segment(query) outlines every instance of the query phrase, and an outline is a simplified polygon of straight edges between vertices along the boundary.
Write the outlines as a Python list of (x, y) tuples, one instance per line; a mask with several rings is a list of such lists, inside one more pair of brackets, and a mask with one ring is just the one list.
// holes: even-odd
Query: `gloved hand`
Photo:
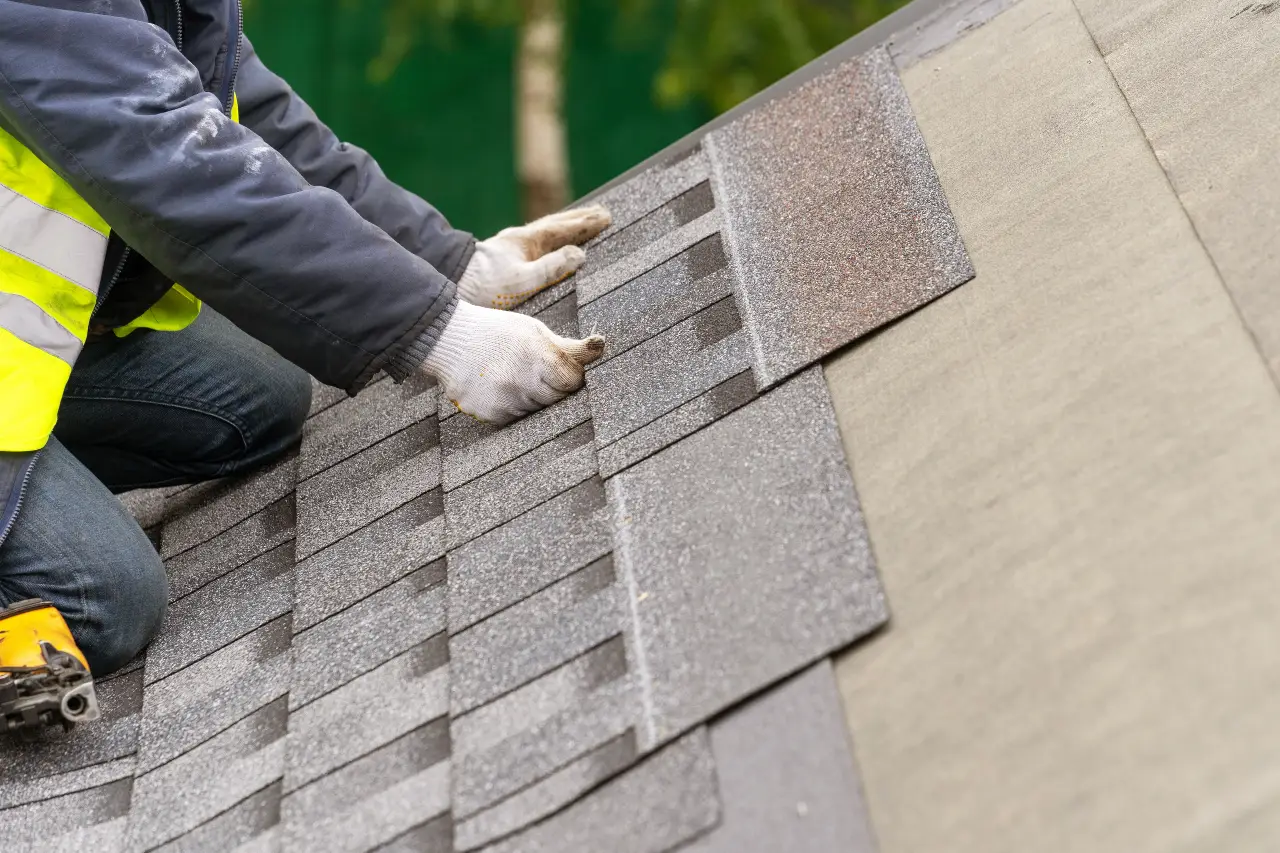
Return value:
[(474, 305), (499, 309), (514, 308), (537, 293), (574, 273), (583, 263), (586, 253), (575, 244), (587, 242), (610, 225), (610, 213), (599, 205), (551, 214), (527, 225), (505, 229), (492, 238), (477, 243), (474, 254), (458, 283), (459, 298)]
[(474, 306), (461, 301), (421, 367), (438, 380), (445, 395), (464, 413), (485, 422), (503, 425), (559, 400), (580, 388), (584, 382), (585, 366), (600, 357), (606, 344), (600, 335), (577, 341), (560, 337), (539, 320), (526, 315)]

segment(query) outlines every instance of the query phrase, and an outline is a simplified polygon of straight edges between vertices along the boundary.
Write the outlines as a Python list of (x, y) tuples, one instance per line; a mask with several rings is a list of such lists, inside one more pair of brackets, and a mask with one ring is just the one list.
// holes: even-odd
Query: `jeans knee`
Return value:
[(281, 359), (268, 374), (258, 377), (261, 384), (258, 396), (260, 408), (253, 418), (253, 438), (247, 450), (248, 461), (255, 463), (268, 461), (299, 442), (310, 407), (312, 391), (311, 378), (305, 371)]
[(72, 629), (95, 676), (103, 676), (123, 667), (136, 657), (158, 632), (164, 617), (168, 599), (168, 585), (163, 565), (158, 555), (152, 551), (147, 554), (118, 554), (104, 557), (95, 567), (92, 593), (86, 603), (79, 630)]

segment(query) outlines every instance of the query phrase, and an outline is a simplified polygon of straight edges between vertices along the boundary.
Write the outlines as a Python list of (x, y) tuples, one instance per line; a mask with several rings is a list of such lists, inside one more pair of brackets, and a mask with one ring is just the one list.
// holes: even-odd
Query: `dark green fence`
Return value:
[[(426, 38), (386, 83), (371, 83), (366, 66), (378, 53), (383, 30), (382, 3), (375, 0), (250, 0), (247, 12), (247, 33), (265, 62), (293, 85), (342, 138), (370, 150), (394, 179), (432, 201), (459, 227), (486, 235), (518, 219), (512, 140), (514, 31), (465, 28), (448, 39)], [(699, 105), (668, 111), (656, 106), (652, 95), (654, 75), (660, 65), (676, 0), (668, 0), (647, 31), (621, 33), (613, 0), (580, 0), (572, 6), (566, 74), (566, 107), (573, 191), (576, 196), (598, 186), (708, 120), (710, 112)]]

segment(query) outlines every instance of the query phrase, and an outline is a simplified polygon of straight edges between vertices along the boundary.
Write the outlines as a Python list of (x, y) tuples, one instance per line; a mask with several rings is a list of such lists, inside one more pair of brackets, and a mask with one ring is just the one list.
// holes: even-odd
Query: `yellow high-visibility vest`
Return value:
[[(110, 228), (102, 217), (49, 167), (11, 135), (0, 129), (0, 451), (34, 451), (43, 447), (52, 433), (63, 392), (72, 368), (86, 340), (101, 281)], [(173, 332), (191, 324), (199, 313), (201, 302), (176, 283), (156, 304), (115, 334), (125, 335), (140, 327)], [(233, 98), (232, 119), (238, 121), (238, 102)]]

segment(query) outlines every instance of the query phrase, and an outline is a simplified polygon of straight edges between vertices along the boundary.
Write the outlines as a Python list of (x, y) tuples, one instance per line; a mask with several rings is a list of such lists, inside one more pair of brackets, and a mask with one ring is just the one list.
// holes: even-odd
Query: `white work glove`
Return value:
[(575, 244), (584, 243), (602, 232), (612, 222), (609, 212), (601, 206), (590, 206), (549, 215), (527, 225), (505, 229), (493, 237), (477, 243), (474, 254), (458, 283), (459, 297), (473, 305), (498, 309), (514, 308), (534, 295), (573, 274), (585, 261), (585, 252)]
[(481, 421), (503, 425), (563, 398), (583, 386), (586, 365), (600, 357), (606, 344), (600, 335), (577, 341), (558, 336), (539, 320), (526, 315), (474, 306), (460, 300), (446, 327), (424, 361), (422, 369), (437, 379), (445, 395), (460, 411)]

